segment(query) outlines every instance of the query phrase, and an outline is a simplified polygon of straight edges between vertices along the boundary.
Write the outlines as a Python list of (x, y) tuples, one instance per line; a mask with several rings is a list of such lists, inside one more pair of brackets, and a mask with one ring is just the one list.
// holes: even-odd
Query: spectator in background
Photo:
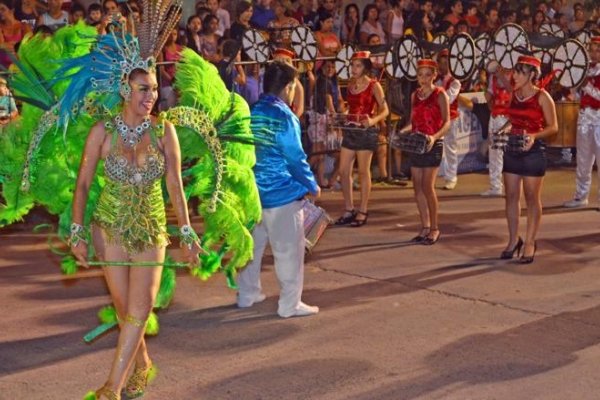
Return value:
[(202, 28), (202, 21), (199, 16), (193, 15), (188, 18), (186, 26), (185, 37), (185, 43), (187, 47), (195, 51), (196, 53), (201, 54), (200, 49), (201, 45), (200, 40), (200, 35)]
[(377, 8), (378, 12), (378, 20), (382, 27), (385, 27), (387, 23), (388, 14), (390, 10), (387, 0), (374, 0), (374, 2), (373, 2)]
[(13, 97), (8, 88), (6, 80), (4, 78), (0, 78), (0, 126), (4, 126), (14, 119), (18, 117), (19, 113)]
[(500, 19), (501, 23), (501, 24), (512, 23), (516, 23), (517, 16), (515, 11), (511, 9), (504, 9), (506, 10), (502, 11)]
[(463, 6), (462, 1), (460, 0), (453, 0), (450, 4), (450, 9), (449, 14), (445, 15), (444, 20), (450, 22), (450, 24), (455, 25), (461, 20), (462, 20)]
[(86, 17), (85, 10), (81, 4), (77, 2), (72, 2), (71, 6), (69, 10), (69, 19), (71, 24), (74, 24), (80, 21), (85, 21)]
[(368, 37), (372, 34), (376, 34), (380, 37), (382, 44), (386, 44), (385, 33), (381, 24), (378, 19), (379, 15), (378, 8), (373, 4), (368, 4), (365, 8), (363, 12), (363, 22), (361, 26), (360, 33), (360, 43), (364, 45), (368, 44)]
[(455, 35), (455, 25), (453, 25), (450, 21), (444, 20), (439, 24), (437, 31), (438, 34), (441, 34), (446, 35), (447, 38), (450, 39)]
[(161, 101), (159, 107), (161, 111), (175, 106), (177, 102), (177, 96), (173, 88), (173, 84), (175, 77), (176, 67), (174, 62), (180, 61), (182, 46), (178, 44), (178, 28), (173, 29), (166, 42), (161, 54), (161, 61), (169, 63), (159, 69), (161, 76), (161, 80), (160, 97)]
[(560, 13), (556, 13), (555, 16), (555, 24), (559, 26), (563, 31), (563, 32), (568, 33), (569, 31), (569, 22), (568, 17), (564, 14)]
[(267, 29), (269, 22), (275, 19), (275, 14), (271, 7), (271, 0), (258, 0), (254, 8), (254, 11), (250, 22), (253, 27), (264, 30)]
[(482, 31), (487, 33), (493, 36), (494, 33), (500, 25), (498, 9), (494, 7), (490, 7), (486, 13), (485, 23)]
[(391, 9), (387, 15), (385, 29), (387, 37), (387, 43), (393, 43), (402, 37), (404, 32), (404, 21), (403, 10), (408, 0), (390, 0)]
[(464, 33), (471, 34), (471, 31), (467, 22), (463, 19), (455, 26), (455, 34)]
[(246, 30), (250, 29), (250, 20), (252, 16), (253, 10), (252, 3), (245, 1), (240, 1), (236, 7), (236, 18), (235, 22), (231, 25), (230, 36), (233, 39), (241, 42), (243, 36)]
[(216, 65), (220, 75), (226, 86), (229, 91), (237, 91), (237, 88), (246, 84), (246, 77), (244, 69), (241, 65), (234, 65), (235, 62), (241, 61), (241, 50), (240, 48), (241, 44), (231, 39), (226, 39), (221, 46), (221, 52), (222, 58)]
[(319, 19), (319, 30), (315, 33), (318, 49), (321, 56), (335, 56), (341, 48), (341, 43), (338, 37), (333, 31), (333, 22), (334, 20), (332, 15), (326, 11), (321, 11)]
[(96, 26), (100, 24), (102, 19), (102, 7), (100, 4), (96, 3), (92, 3), (88, 8), (87, 24), (91, 26)]
[(291, 48), (291, 33), (293, 28), (299, 25), (297, 20), (287, 15), (287, 9), (289, 5), (289, 0), (274, 0), (272, 3), (272, 7), (276, 18), (272, 20), (268, 23), (268, 28), (275, 29), (270, 32), (270, 42), (275, 45), (275, 47)]
[(141, 23), (141, 7), (137, 0), (129, 0), (128, 3), (129, 9), (131, 14), (131, 18), (137, 23)]
[(112, 15), (117, 13), (120, 12), (118, 5), (118, 3), (114, 0), (104, 0), (102, 4), (103, 9), (105, 15)]
[[(371, 76), (375, 79), (379, 80), (382, 76), (384, 65), (384, 56), (379, 56), (375, 57), (371, 57), (372, 66), (371, 71)], [(376, 34), (370, 34), (367, 40), (367, 44), (370, 48), (372, 53), (375, 53), (377, 49), (370, 47), (376, 47), (382, 45), (380, 37)]]
[(203, 32), (199, 35), (200, 51), (200, 55), (210, 62), (217, 63), (220, 59), (218, 52), (218, 46), (219, 36), (215, 33), (218, 29), (219, 20), (215, 15), (209, 14), (204, 19), (202, 24), (203, 28)]
[(467, 6), (467, 13), (465, 17), (465, 20), (468, 26), (470, 33), (474, 35), (478, 34), (481, 28), (481, 21), (478, 15), (478, 11), (476, 3), (469, 3)]
[(317, 183), (322, 188), (330, 188), (330, 184), (325, 177), (325, 154), (328, 131), (327, 126), (327, 114), (334, 114), (335, 110), (333, 102), (332, 89), (332, 83), (329, 77), (330, 66), (334, 63), (330, 61), (325, 61), (318, 70), (318, 75), (316, 80), (312, 108), (307, 113), (309, 121), (308, 131), (307, 131), (311, 144), (311, 154), (315, 154), (309, 158), (310, 165), (316, 172)]
[(15, 45), (22, 40), (26, 33), (30, 32), (30, 26), (15, 19), (14, 12), (14, 5), (12, 0), (0, 0), (0, 48), (6, 51), (8, 53), (0, 52), (0, 64), (7, 68), (12, 64), (12, 62), (8, 54), (11, 54), (16, 57)]
[(339, 6), (337, 0), (322, 0), (321, 5), (317, 10), (317, 14), (320, 19), (320, 15), (325, 12), (331, 14), (333, 18), (333, 26), (332, 30), (338, 37), (341, 33), (342, 22), (342, 18)]
[(352, 3), (345, 6), (344, 18), (342, 26), (341, 41), (346, 44), (354, 44), (359, 42), (360, 22), (360, 14), (359, 9), (357, 5)]
[(216, 32), (215, 32), (217, 36), (222, 37), (228, 37), (231, 24), (230, 19), (230, 15), (228, 11), (220, 7), (220, 0), (207, 0), (207, 6), (211, 13), (218, 18), (218, 28)]
[(19, 21), (28, 25), (32, 31), (35, 27), (39, 15), (35, 4), (35, 0), (17, 0), (15, 3), (14, 12), (15, 18)]
[(43, 25), (47, 26), (54, 31), (69, 24), (69, 16), (68, 12), (62, 10), (63, 0), (48, 0), (48, 11), (40, 16), (37, 22), (38, 25)]
[(586, 22), (583, 7), (581, 3), (576, 3), (573, 5), (574, 13), (574, 19), (568, 24), (569, 31), (573, 33), (582, 30), (584, 27)]
[(527, 15), (521, 15), (518, 21), (518, 24), (523, 28), (525, 32), (529, 33), (533, 32), (533, 30), (532, 17)]
[(404, 35), (413, 35), (419, 40), (425, 40), (429, 42), (433, 41), (433, 36), (431, 32), (432, 26), (429, 16), (423, 9), (421, 9), (414, 12), (411, 16), (407, 23), (407, 28)]
[(537, 10), (534, 15), (533, 20), (533, 24), (532, 28), (534, 32), (539, 32), (540, 30), (541, 25), (545, 23), (546, 22), (546, 18), (544, 12), (540, 10)]
[(298, 6), (295, 13), (292, 15), (301, 25), (305, 25), (314, 30), (316, 26), (316, 23), (318, 18), (317, 14), (313, 9), (313, 5), (312, 0), (298, 0)]
[(257, 102), (262, 92), (262, 81), (260, 72), (260, 68), (259, 64), (255, 63), (255, 64), (246, 65), (245, 68), (246, 80), (245, 84), (239, 87), (239, 93), (246, 101), (250, 106)]

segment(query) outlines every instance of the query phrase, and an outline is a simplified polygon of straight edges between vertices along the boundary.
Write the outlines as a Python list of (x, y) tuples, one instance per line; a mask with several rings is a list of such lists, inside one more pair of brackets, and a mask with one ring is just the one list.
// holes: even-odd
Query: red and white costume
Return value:
[[(488, 91), (491, 103), (490, 105), (491, 113), (489, 124), (489, 134), (490, 138), (504, 127), (508, 121), (507, 111), (511, 101), (511, 93), (508, 89), (503, 87), (499, 81), (496, 75), (492, 75), (488, 87)], [(501, 194), (503, 190), (503, 181), (502, 177), (503, 161), (503, 150), (500, 148), (495, 148), (490, 145), (489, 150), (489, 166), (490, 188), (491, 192)], [(493, 142), (490, 139), (490, 144)]]
[(457, 179), (458, 161), (458, 119), (459, 115), (458, 110), (458, 97), (462, 84), (449, 73), (438, 81), (436, 85), (442, 87), (446, 92), (449, 98), (450, 108), (450, 127), (448, 132), (444, 137), (444, 149), (440, 173), (445, 179), (448, 182), (456, 183)]
[(443, 124), (442, 114), (439, 104), (439, 94), (444, 90), (439, 87), (435, 87), (431, 94), (426, 98), (422, 100), (419, 96), (419, 88), (414, 97), (414, 101), (411, 114), (411, 122), (413, 131), (421, 133), (429, 136), (434, 135), (442, 128)]
[[(592, 178), (592, 170), (594, 162), (600, 160), (600, 63), (590, 65), (588, 72), (588, 82), (581, 90), (580, 110), (578, 118), (578, 122), (576, 142), (577, 154), (576, 185), (575, 199), (580, 201), (587, 202), (590, 190)], [(600, 167), (599, 169), (599, 179), (600, 177)]]

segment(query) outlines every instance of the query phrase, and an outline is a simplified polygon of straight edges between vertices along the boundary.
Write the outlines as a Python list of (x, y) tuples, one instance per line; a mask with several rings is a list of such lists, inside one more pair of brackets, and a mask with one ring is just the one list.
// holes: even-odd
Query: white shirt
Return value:
[(228, 11), (221, 8), (219, 8), (216, 13), (216, 15), (219, 21), (219, 25), (216, 34), (222, 37), (224, 36), (225, 32), (226, 31), (230, 29), (231, 25), (230, 19), (230, 15)]

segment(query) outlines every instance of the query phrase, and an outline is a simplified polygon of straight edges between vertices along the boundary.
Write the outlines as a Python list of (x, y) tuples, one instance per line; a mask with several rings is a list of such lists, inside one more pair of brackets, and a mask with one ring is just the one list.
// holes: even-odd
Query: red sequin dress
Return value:
[(349, 110), (348, 121), (359, 122), (365, 118), (373, 116), (374, 109), (377, 103), (375, 97), (372, 92), (373, 87), (377, 80), (371, 80), (365, 89), (357, 93), (353, 93), (349, 88), (347, 91), (347, 99)]
[(412, 128), (414, 132), (419, 132), (428, 135), (434, 135), (442, 128), (443, 124), (442, 112), (439, 106), (438, 97), (443, 90), (441, 87), (435, 87), (431, 94), (427, 98), (423, 99), (420, 98), (421, 89), (419, 89), (415, 92), (414, 101), (412, 108), (411, 118)]

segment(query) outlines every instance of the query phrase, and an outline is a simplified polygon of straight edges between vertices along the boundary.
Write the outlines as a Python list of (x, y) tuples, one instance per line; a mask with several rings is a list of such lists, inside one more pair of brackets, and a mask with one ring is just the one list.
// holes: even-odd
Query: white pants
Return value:
[(457, 139), (458, 131), (458, 118), (451, 121), (449, 131), (444, 137), (443, 143), (444, 147), (441, 168), (441, 175), (449, 182), (457, 182), (458, 158), (458, 143)]
[[(587, 199), (589, 195), (592, 179), (592, 173), (594, 162), (600, 160), (600, 125), (578, 124), (576, 140), (577, 155), (576, 182), (576, 189), (575, 198), (582, 200)], [(597, 174), (600, 180), (600, 167)], [(600, 192), (598, 195), (600, 201)]]
[(491, 116), (490, 118), (488, 134), (489, 146), (489, 166), (490, 188), (495, 191), (503, 191), (503, 178), (502, 174), (503, 166), (503, 149), (495, 149), (492, 147), (493, 143), (493, 134), (501, 130), (505, 126), (508, 121), (507, 117), (503, 115), (496, 116)]
[(280, 285), (280, 294), (278, 308), (278, 314), (284, 318), (294, 314), (300, 302), (303, 288), (305, 247), (303, 201), (295, 201), (284, 206), (262, 210), (262, 222), (256, 226), (252, 234), (254, 241), (254, 254), (253, 261), (242, 270), (238, 276), (239, 297), (238, 301), (251, 303), (261, 292), (260, 274), (262, 263), (262, 259), (267, 243), (269, 243), (274, 257), (275, 272)]

